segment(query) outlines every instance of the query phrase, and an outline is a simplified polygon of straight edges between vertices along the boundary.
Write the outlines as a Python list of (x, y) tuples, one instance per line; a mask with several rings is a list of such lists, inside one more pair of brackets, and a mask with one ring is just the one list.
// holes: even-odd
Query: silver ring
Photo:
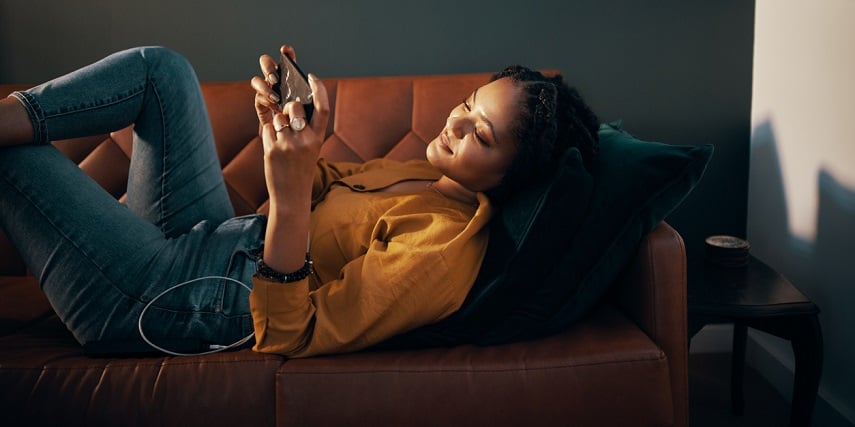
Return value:
[(303, 130), (306, 127), (307, 123), (306, 119), (301, 117), (295, 117), (290, 119), (290, 126), (293, 130), (298, 132)]

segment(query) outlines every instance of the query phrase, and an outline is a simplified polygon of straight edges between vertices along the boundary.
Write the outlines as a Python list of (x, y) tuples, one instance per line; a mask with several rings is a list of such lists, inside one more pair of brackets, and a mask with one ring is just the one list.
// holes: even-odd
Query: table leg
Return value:
[(793, 403), (791, 413), (791, 425), (806, 426), (810, 425), (821, 376), (823, 360), (823, 346), (821, 328), (817, 316), (806, 316), (795, 330), (792, 342), (795, 358), (795, 375), (793, 395)]
[(816, 314), (783, 318), (771, 319), (756, 319), (749, 322), (749, 326), (765, 331), (777, 336), (791, 341), (795, 360), (795, 369), (790, 421), (791, 426), (810, 426), (815, 404), (822, 370), (823, 358), (823, 343), (820, 323)]
[(747, 334), (747, 325), (738, 321), (734, 323), (731, 368), (731, 390), (732, 410), (735, 415), (743, 415), (744, 411), (744, 401), (743, 384)]

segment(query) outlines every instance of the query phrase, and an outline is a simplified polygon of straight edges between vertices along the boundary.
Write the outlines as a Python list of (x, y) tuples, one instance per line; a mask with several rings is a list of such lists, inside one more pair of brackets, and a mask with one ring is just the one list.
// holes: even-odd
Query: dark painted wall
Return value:
[(686, 237), (691, 252), (699, 251), (705, 235), (717, 233), (745, 234), (748, 158), (749, 151), (754, 1), (741, 0), (640, 2), (635, 0), (561, 0), (514, 2), (439, 0), (417, 2), (368, 0), (364, 1), (194, 1), (154, 0), (142, 1), (80, 0), (72, 2), (37, 0), (0, 0), (0, 83), (39, 82), (85, 64), (118, 49), (142, 44), (163, 44), (188, 55), (202, 80), (249, 80), (256, 71), (259, 53), (273, 53), (283, 41), (296, 45), (303, 68), (322, 76), (398, 75), (495, 71), (513, 62), (535, 67), (560, 69), (581, 89), (603, 120), (623, 119), (625, 128), (643, 138), (676, 144), (716, 144), (716, 154), (703, 182), (669, 221)]

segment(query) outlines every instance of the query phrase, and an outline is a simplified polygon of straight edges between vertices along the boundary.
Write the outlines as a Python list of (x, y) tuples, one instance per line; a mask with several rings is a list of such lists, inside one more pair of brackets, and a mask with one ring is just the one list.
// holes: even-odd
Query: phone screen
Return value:
[(288, 56), (283, 54), (279, 64), (279, 83), (273, 85), (273, 90), (279, 95), (281, 100), (278, 106), (282, 107), (288, 102), (295, 101), (299, 98), (303, 106), (306, 113), (306, 119), (310, 121), (313, 110), (313, 94), (306, 75)]

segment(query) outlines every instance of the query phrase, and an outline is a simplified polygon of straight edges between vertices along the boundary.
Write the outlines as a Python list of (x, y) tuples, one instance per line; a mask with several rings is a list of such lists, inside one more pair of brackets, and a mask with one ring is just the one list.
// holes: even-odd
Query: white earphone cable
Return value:
[(143, 330), (143, 317), (151, 306), (160, 298), (167, 294), (184, 286), (205, 280), (223, 280), (238, 284), (247, 290), (251, 292), (252, 289), (241, 281), (229, 277), (219, 276), (204, 276), (175, 285), (163, 291), (146, 304), (140, 314), (138, 321), (138, 327), (140, 335), (145, 342), (153, 348), (164, 353), (176, 356), (197, 356), (211, 354), (234, 348), (244, 344), (254, 337), (254, 333), (249, 334), (243, 338), (231, 344), (225, 345), (218, 345), (214, 344), (207, 346), (210, 350), (197, 353), (183, 353), (171, 351), (154, 344), (145, 334)]

